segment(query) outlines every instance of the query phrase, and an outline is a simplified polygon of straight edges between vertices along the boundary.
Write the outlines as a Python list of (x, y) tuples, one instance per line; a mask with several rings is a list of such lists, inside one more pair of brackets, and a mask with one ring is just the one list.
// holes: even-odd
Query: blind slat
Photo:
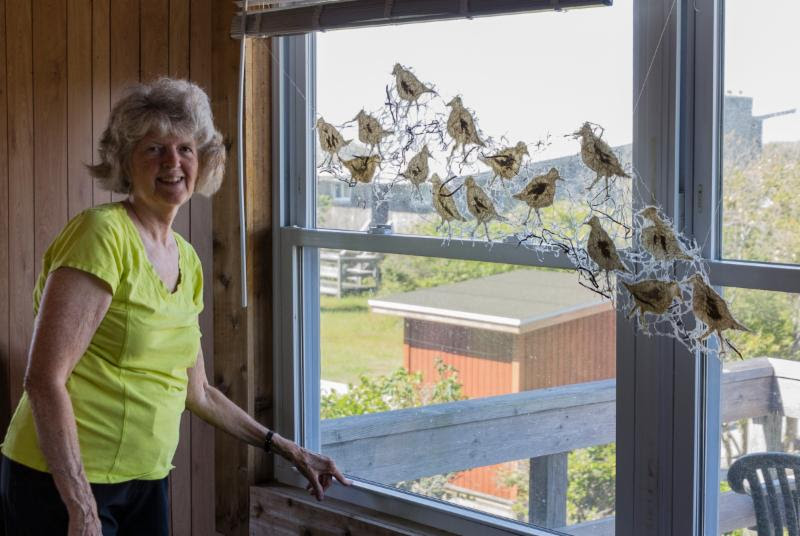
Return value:
[[(310, 5), (312, 0), (288, 0), (278, 8), (248, 10), (246, 24), (246, 37), (263, 37), (299, 34), (316, 31), (412, 23), (528, 12), (572, 9), (613, 4), (611, 0), (319, 0)], [(242, 38), (243, 17), (241, 13), (233, 19), (231, 33), (234, 38)], [(268, 3), (255, 3), (263, 7)]]

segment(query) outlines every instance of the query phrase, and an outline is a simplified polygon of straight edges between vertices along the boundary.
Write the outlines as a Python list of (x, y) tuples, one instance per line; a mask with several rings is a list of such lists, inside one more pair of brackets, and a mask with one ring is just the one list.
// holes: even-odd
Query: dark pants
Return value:
[[(68, 528), (68, 513), (50, 474), (35, 470), (15, 462), (3, 456), (0, 471), (0, 503), (5, 524), (6, 536), (49, 536), (66, 535)], [(149, 535), (156, 536), (169, 536), (169, 515), (167, 478), (159, 480), (136, 480), (115, 484), (91, 484), (102, 526), (103, 536)]]

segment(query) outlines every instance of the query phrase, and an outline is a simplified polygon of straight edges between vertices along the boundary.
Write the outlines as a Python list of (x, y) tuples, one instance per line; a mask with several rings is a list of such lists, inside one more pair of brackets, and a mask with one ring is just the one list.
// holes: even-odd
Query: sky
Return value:
[[(481, 131), (496, 138), (504, 135), (512, 144), (522, 140), (532, 144), (550, 134), (550, 148), (533, 156), (536, 161), (578, 152), (578, 141), (566, 136), (587, 120), (604, 126), (604, 137), (612, 146), (630, 143), (632, 137), (631, 110), (635, 92), (632, 86), (632, 0), (615, 0), (613, 6), (562, 11), (328, 32), (317, 34), (317, 112), (336, 125), (351, 120), (361, 108), (371, 111), (379, 109), (384, 101), (386, 84), (392, 84), (391, 68), (396, 62), (410, 68), (424, 82), (432, 84), (445, 101), (460, 94), (465, 105), (474, 111)], [(725, 85), (732, 93), (753, 96), (755, 114), (800, 107), (800, 69), (795, 68), (800, 51), (800, 34), (794, 26), (800, 18), (800, 3), (796, 0), (727, 0)], [(765, 121), (764, 141), (800, 140), (800, 113)]]

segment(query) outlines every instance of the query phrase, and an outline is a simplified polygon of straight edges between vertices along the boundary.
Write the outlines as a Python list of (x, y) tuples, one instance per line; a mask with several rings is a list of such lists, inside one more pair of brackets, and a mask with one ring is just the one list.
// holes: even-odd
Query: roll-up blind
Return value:
[(241, 13), (235, 16), (232, 23), (231, 36), (240, 38), (244, 32), (247, 37), (262, 37), (297, 34), (318, 31), (443, 20), (549, 10), (561, 10), (612, 4), (612, 0), (285, 0), (268, 2), (249, 2), (246, 17)]

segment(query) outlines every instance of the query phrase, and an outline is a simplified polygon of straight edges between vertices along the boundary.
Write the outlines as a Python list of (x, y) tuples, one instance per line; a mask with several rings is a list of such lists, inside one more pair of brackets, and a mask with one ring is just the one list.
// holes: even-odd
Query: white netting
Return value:
[[(318, 139), (323, 156), (318, 169), (320, 177), (333, 177), (351, 186), (369, 183), (375, 204), (387, 203), (396, 196), (413, 197), (413, 201), (433, 209), (421, 218), (439, 231), (446, 241), (471, 238), (514, 243), (540, 257), (547, 252), (568, 257), (577, 272), (577, 283), (599, 294), (635, 319), (642, 333), (674, 337), (690, 350), (698, 350), (707, 327), (693, 314), (694, 285), (689, 278), (695, 273), (708, 282), (708, 268), (695, 244), (674, 233), (671, 223), (657, 206), (635, 213), (631, 212), (634, 180), (644, 189), (647, 182), (631, 167), (631, 153), (612, 149), (603, 140), (603, 127), (590, 123), (575, 126), (574, 132), (551, 133), (537, 140), (511, 140), (481, 131), (479, 114), (469, 108), (469, 95), (443, 98), (434, 84), (418, 79), (411, 69), (397, 64), (385, 89), (385, 102), (379, 109), (355, 111), (351, 120), (336, 124), (317, 122)], [(573, 137), (583, 165), (580, 169), (551, 167), (545, 170), (535, 156), (549, 146), (554, 136)], [(708, 324), (723, 327), (727, 307), (705, 292), (699, 306), (709, 311), (699, 313)], [(597, 261), (615, 269), (602, 270)], [(616, 259), (616, 247), (620, 253), (622, 265)], [(617, 293), (616, 282), (625, 283)]]

